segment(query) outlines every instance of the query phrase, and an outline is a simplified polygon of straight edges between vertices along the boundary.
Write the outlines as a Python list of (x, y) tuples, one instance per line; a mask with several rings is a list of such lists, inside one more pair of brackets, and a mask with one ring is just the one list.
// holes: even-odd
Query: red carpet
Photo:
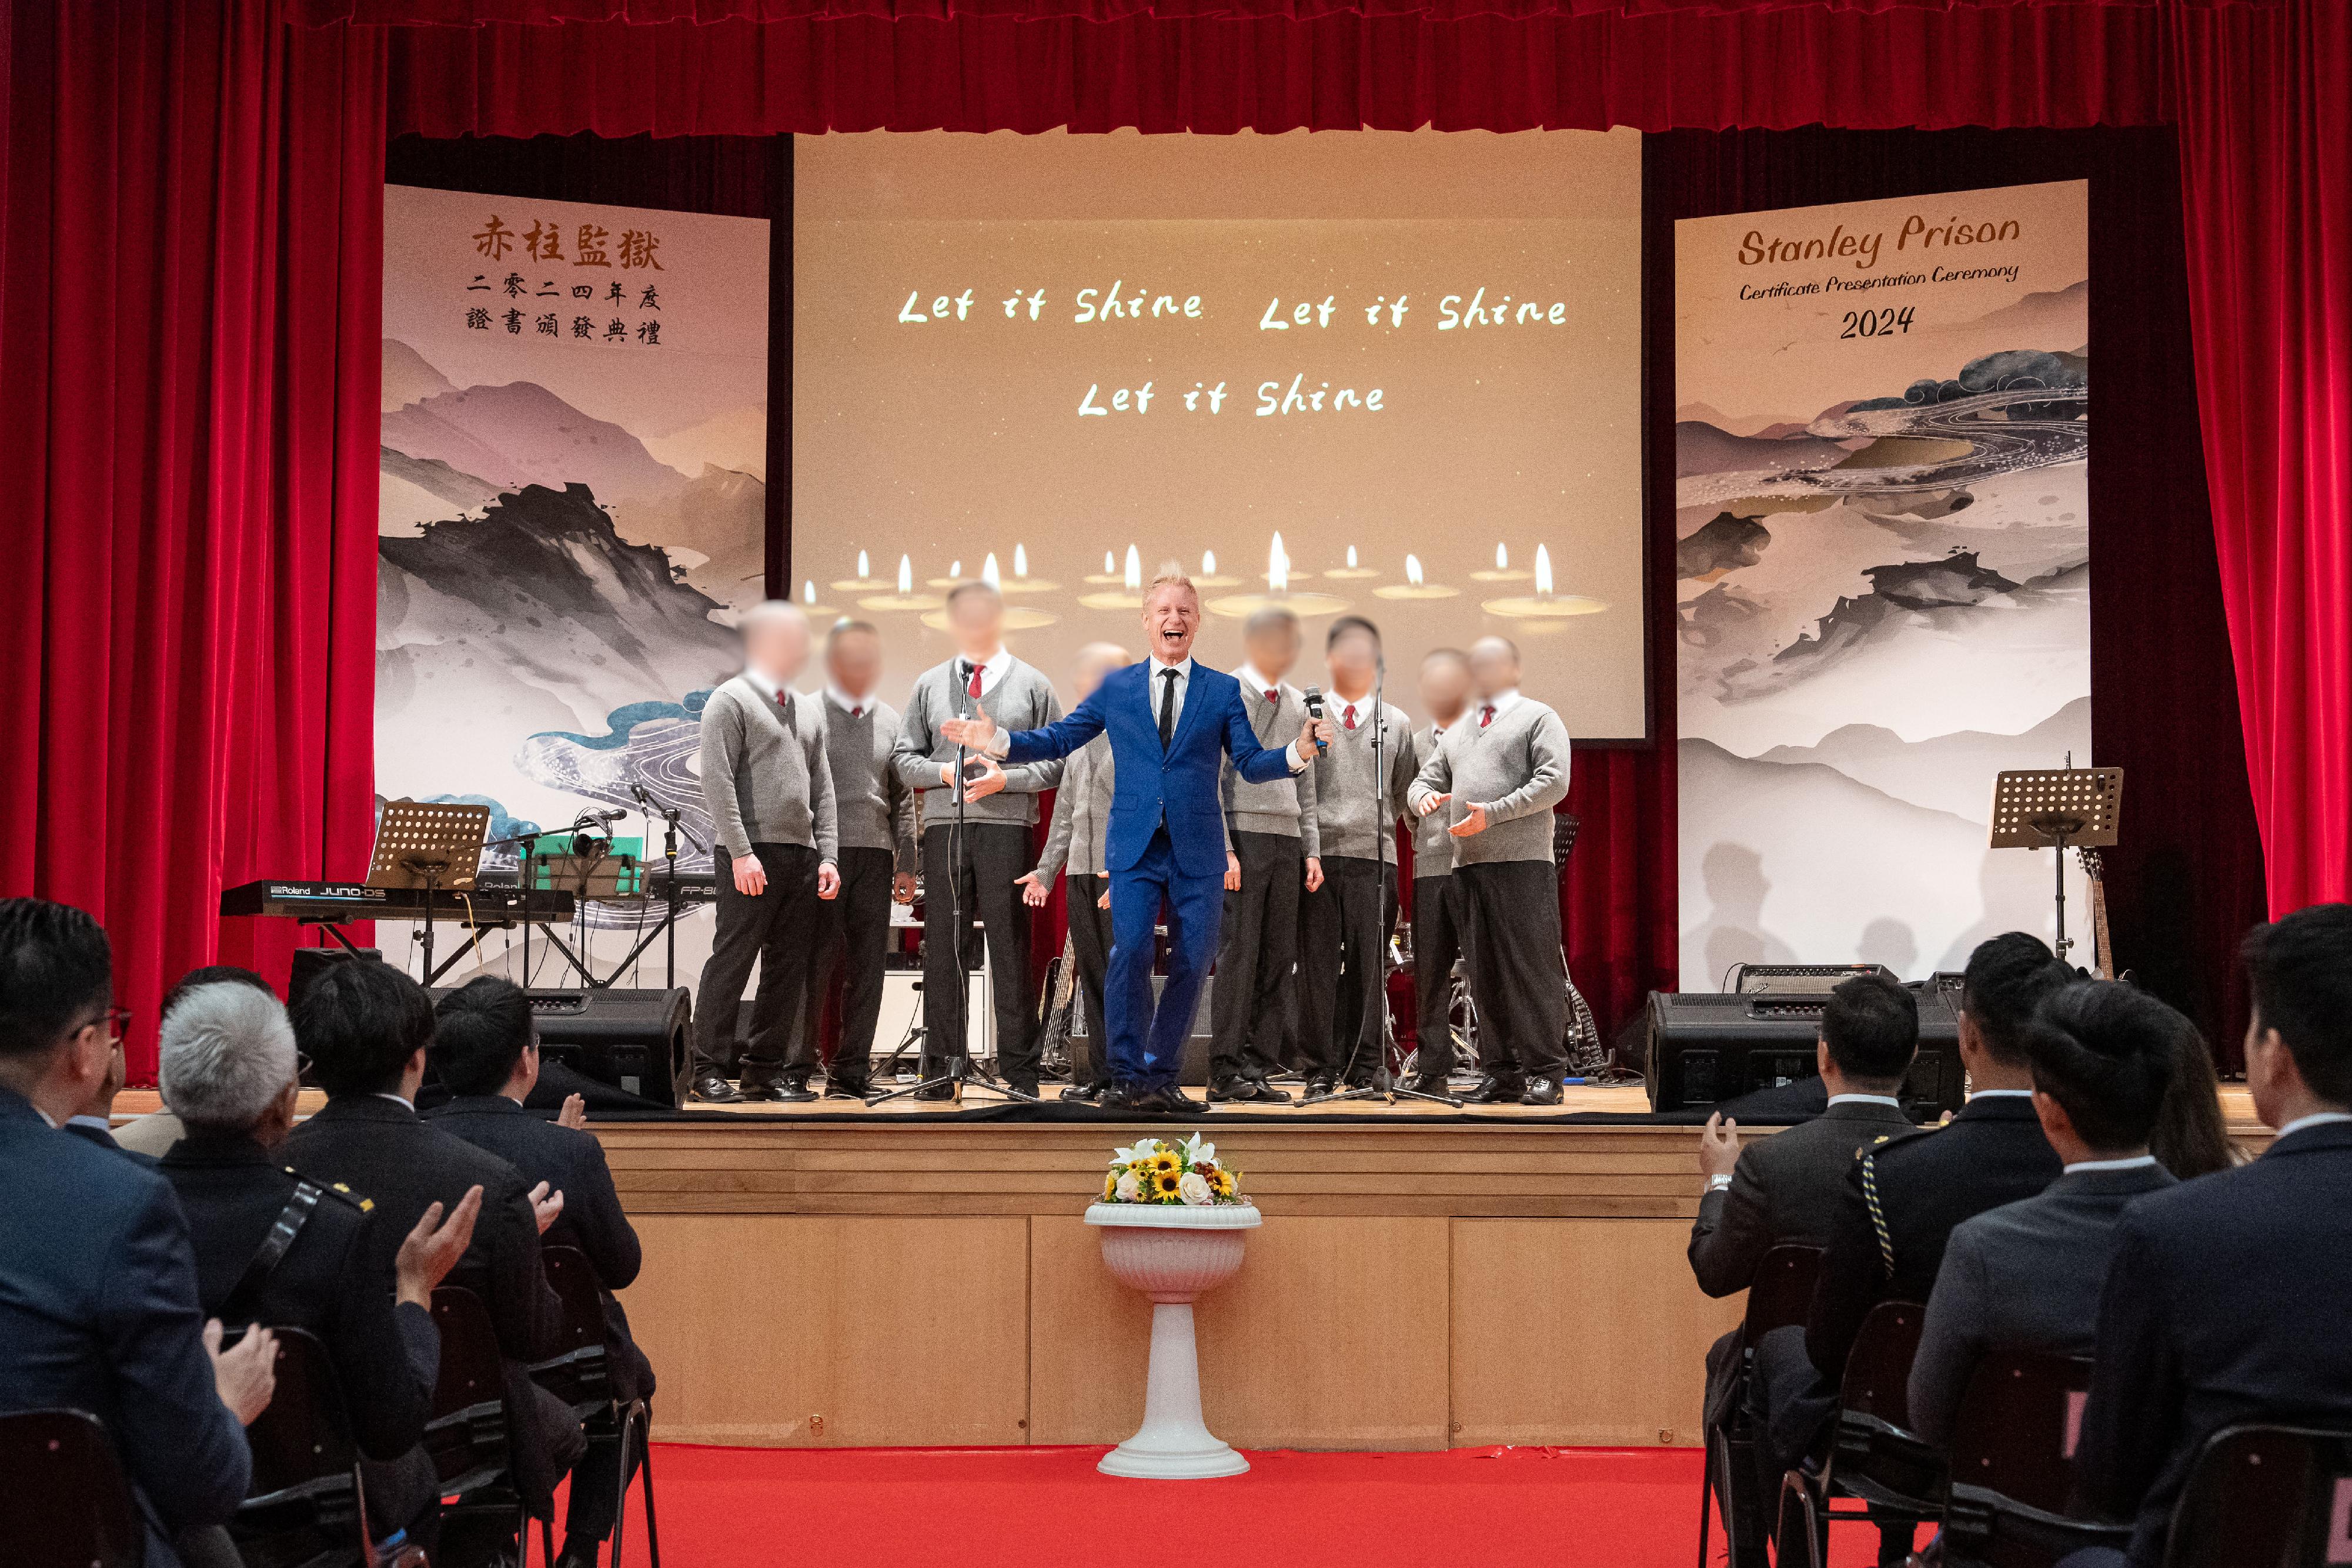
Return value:
[[(1144, 1562), (1202, 1568), (1420, 1568), (1454, 1563), (1483, 1568), (1690, 1568), (1696, 1557), (1698, 1456), (1695, 1449), (1464, 1449), (1431, 1454), (1253, 1452), (1249, 1476), (1210, 1482), (1137, 1482), (1097, 1475), (1098, 1448), (790, 1450), (657, 1445), (654, 1452), (665, 1556), (671, 1568), (751, 1568), (787, 1563), (859, 1568), (952, 1563), (957, 1568), (1124, 1568)], [(1856, 1568), (1874, 1560), (1874, 1532), (1860, 1527), (1832, 1531), (1835, 1568)], [(641, 1511), (633, 1494), (625, 1568), (646, 1568)], [(1712, 1531), (1710, 1557), (1721, 1562), (1719, 1531)]]

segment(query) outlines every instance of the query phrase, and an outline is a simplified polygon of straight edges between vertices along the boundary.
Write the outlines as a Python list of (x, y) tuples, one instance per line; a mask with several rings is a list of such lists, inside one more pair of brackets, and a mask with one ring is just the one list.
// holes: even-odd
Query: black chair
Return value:
[[(1942, 1456), (1907, 1430), (1907, 1379), (1918, 1345), (1926, 1309), (1918, 1303), (1885, 1301), (1867, 1314), (1848, 1355), (1827, 1458), (1817, 1475), (1793, 1469), (1783, 1479), (1777, 1532), (1781, 1563), (1793, 1563), (1796, 1534), (1789, 1526), (1793, 1505), (1810, 1568), (1825, 1568), (1827, 1527), (1833, 1523), (1912, 1524), (1937, 1520), (1945, 1480)], [(1837, 1499), (1860, 1501), (1863, 1509), (1837, 1511), (1831, 1506)]]
[(276, 1328), (275, 1390), (268, 1406), (246, 1430), (254, 1465), (249, 1495), (228, 1529), (247, 1568), (334, 1568), (370, 1562), (371, 1550), (360, 1458), (332, 1362), (322, 1343), (306, 1330)]
[(92, 1415), (71, 1409), (43, 1409), (0, 1416), (0, 1554), (12, 1568), (141, 1568), (145, 1557), (145, 1526), (104, 1427)]
[(528, 1558), (529, 1515), (512, 1479), (502, 1366), (495, 1331), (484, 1304), (470, 1290), (445, 1285), (433, 1291), (432, 1313), (442, 1344), (431, 1413), (421, 1439), (440, 1479), (443, 1532), (481, 1518), (514, 1532), (519, 1556)]
[(1822, 1248), (1782, 1243), (1768, 1250), (1748, 1290), (1740, 1333), (1740, 1366), (1727, 1427), (1706, 1429), (1697, 1568), (1706, 1568), (1712, 1505), (1720, 1502), (1727, 1539), (1738, 1542), (1739, 1518), (1748, 1509), (1762, 1505), (1753, 1495), (1755, 1435), (1747, 1416), (1744, 1386), (1749, 1375), (1754, 1347), (1767, 1332), (1806, 1322)]
[(2066, 1516), (2071, 1466), (2094, 1364), (2088, 1357), (1995, 1346), (1975, 1366), (1956, 1417), (1948, 1459), (1948, 1483), (1945, 1497), (1943, 1557), (1947, 1568), (2049, 1568), (2070, 1552), (2092, 1545), (2126, 1546), (2130, 1529), (2087, 1522)]
[(2197, 1458), (2170, 1521), (2164, 1568), (2319, 1568), (2347, 1561), (2344, 1535), (2352, 1532), (2352, 1432), (2252, 1424), (2224, 1428), (2208, 1439)]
[[(607, 1327), (601, 1283), (585, 1254), (567, 1246), (542, 1246), (543, 1270), (563, 1309), (559, 1353), (530, 1367), (533, 1380), (568, 1404), (592, 1438), (617, 1437), (619, 1507), (615, 1511), (610, 1546), (610, 1562), (620, 1563), (625, 1523), (628, 1482), (633, 1466), (641, 1472), (650, 1568), (660, 1568), (650, 1456), (648, 1407), (642, 1398), (620, 1400), (611, 1385), (612, 1352), (605, 1338)], [(554, 1562), (551, 1521), (542, 1521), (542, 1550), (549, 1563)]]

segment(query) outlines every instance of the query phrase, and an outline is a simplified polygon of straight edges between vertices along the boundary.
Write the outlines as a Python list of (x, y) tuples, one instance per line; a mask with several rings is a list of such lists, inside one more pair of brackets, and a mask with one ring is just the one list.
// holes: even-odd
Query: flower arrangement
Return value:
[(1242, 1204), (1248, 1200), (1240, 1195), (1239, 1173), (1216, 1160), (1215, 1145), (1202, 1141), (1197, 1132), (1181, 1144), (1150, 1137), (1113, 1151), (1104, 1184), (1103, 1203), (1208, 1206)]

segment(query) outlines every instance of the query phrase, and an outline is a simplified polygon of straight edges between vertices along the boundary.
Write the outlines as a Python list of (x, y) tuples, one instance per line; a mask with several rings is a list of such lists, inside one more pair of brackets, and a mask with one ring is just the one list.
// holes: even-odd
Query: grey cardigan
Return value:
[(1413, 807), (1433, 794), (1452, 794), (1447, 809), (1458, 817), (1471, 805), (1486, 805), (1488, 827), (1478, 834), (1454, 840), (1454, 865), (1521, 861), (1550, 862), (1553, 857), (1552, 810), (1566, 795), (1570, 781), (1570, 742), (1563, 723), (1549, 706), (1523, 695), (1484, 730), (1477, 726), (1478, 704), (1446, 734), (1435, 750), (1425, 759), (1407, 795)]
[[(1262, 784), (1242, 779), (1228, 756), (1222, 765), (1221, 784), (1227, 848), (1230, 853), (1235, 831), (1300, 839), (1302, 856), (1312, 858), (1320, 855), (1316, 770), (1313, 767)], [(1269, 705), (1263, 691), (1244, 686), (1242, 695), (1245, 712), (1260, 745), (1276, 750), (1294, 742), (1308, 717), (1303, 694), (1286, 683), (1277, 686), (1278, 701)]]
[(765, 697), (745, 675), (738, 674), (714, 689), (701, 715), (699, 762), (703, 793), (719, 844), (735, 858), (749, 855), (755, 843), (791, 844), (814, 848), (822, 862), (837, 859), (838, 824), (832, 771), (825, 753), (825, 727), (815, 699), (791, 693), (791, 727), (782, 706)]
[[(1414, 880), (1447, 875), (1454, 870), (1455, 841), (1447, 830), (1461, 818), (1456, 804), (1449, 801), (1446, 806), (1413, 821), (1412, 833)], [(1415, 733), (1415, 757), (1424, 759), (1433, 757), (1441, 737), (1434, 723)], [(1456, 719), (1457, 727), (1468, 719), (1466, 714)]]
[[(893, 758), (902, 782), (922, 796), (924, 829), (954, 820), (955, 807), (941, 780), (940, 767), (953, 762), (957, 748), (939, 734), (938, 724), (956, 715), (958, 704), (970, 704), (954, 681), (958, 659), (952, 658), (919, 676), (911, 687)], [(980, 708), (1005, 733), (1043, 727), (1063, 716), (1054, 688), (1041, 673), (1014, 657), (1003, 675), (980, 700)], [(1065, 764), (1058, 759), (1006, 767), (1004, 789), (967, 804), (967, 821), (982, 823), (1034, 825), (1037, 819), (1036, 795), (1057, 786)], [(929, 792), (940, 791), (936, 801)]]
[(1107, 875), (1107, 825), (1115, 786), (1114, 758), (1107, 733), (1093, 739), (1066, 757), (1045, 844), (1034, 873), (1047, 888), (1066, 865), (1071, 874)]

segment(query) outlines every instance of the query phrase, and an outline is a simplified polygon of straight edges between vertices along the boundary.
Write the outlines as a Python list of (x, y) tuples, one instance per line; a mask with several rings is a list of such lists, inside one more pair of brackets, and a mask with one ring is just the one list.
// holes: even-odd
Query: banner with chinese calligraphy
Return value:
[(1908, 977), (1961, 967), (1977, 942), (2011, 928), (2054, 936), (2051, 856), (1986, 847), (1995, 774), (2091, 762), (2087, 185), (2071, 182), (1685, 220), (1676, 229), (1676, 588), (1679, 644), (1678, 777), (1682, 986), (1714, 990), (1732, 964), (1871, 960)]
[[(488, 801), (496, 837), (570, 825), (583, 810), (640, 810), (632, 786), (687, 810), (687, 827), (707, 844), (707, 824), (689, 768), (703, 695), (737, 664), (731, 612), (762, 595), (767, 437), (769, 224), (758, 220), (395, 187), (386, 187), (380, 495), (376, 780), (382, 797)], [(615, 905), (590, 924), (635, 923), (640, 912)], [(708, 855), (689, 847), (682, 864), (707, 870)], [(510, 847), (488, 862), (511, 869)]]

